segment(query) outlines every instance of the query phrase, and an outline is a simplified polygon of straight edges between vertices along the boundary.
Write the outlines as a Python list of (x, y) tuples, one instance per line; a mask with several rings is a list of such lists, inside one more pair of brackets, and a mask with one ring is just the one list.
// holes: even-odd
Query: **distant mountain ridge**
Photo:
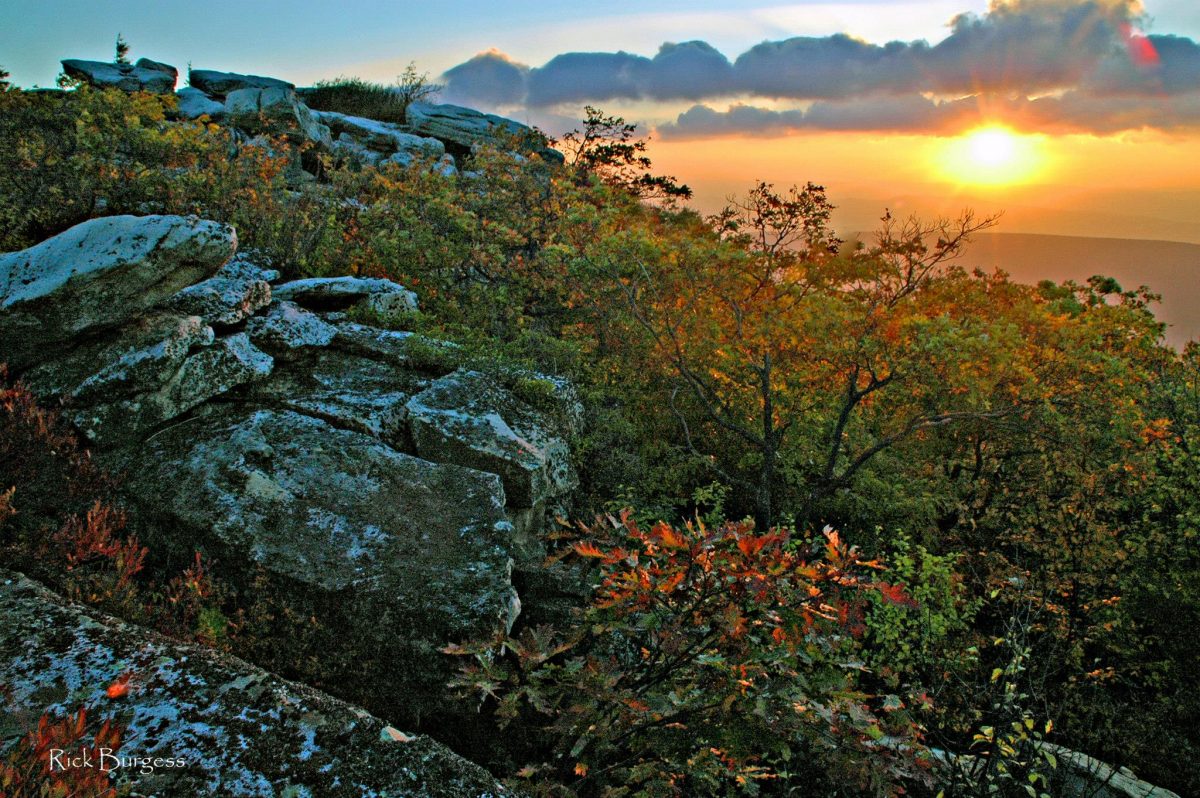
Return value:
[(1164, 297), (1155, 314), (1168, 325), (1167, 340), (1177, 347), (1200, 336), (1200, 248), (1200, 244), (1170, 241), (1087, 237), (1021, 233), (982, 233), (975, 236), (960, 262), (964, 266), (982, 268), (986, 270), (1002, 269), (1021, 282), (1084, 280), (1096, 274), (1112, 276), (1126, 289), (1144, 285)]

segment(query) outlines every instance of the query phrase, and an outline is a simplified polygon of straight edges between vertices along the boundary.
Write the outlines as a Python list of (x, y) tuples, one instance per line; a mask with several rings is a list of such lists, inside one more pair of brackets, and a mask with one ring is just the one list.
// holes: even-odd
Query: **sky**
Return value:
[(951, 215), (968, 206), (983, 214), (1003, 213), (1000, 231), (1173, 240), (1200, 243), (1200, 2), (1189, 0), (928, 0), (775, 3), (731, 0), (570, 2), (388, 2), (369, 0), (263, 2), (148, 0), (1, 0), (0, 61), (18, 85), (52, 85), (62, 57), (110, 59), (118, 31), (132, 45), (132, 54), (179, 65), (272, 75), (302, 84), (346, 74), (389, 82), (410, 62), (446, 85), (442, 99), (508, 115), (559, 134), (576, 125), (588, 103), (625, 117), (650, 136), (655, 167), (694, 187), (699, 209), (711, 211), (761, 178), (782, 186), (811, 181), (827, 186), (841, 229), (868, 230), (883, 212)]

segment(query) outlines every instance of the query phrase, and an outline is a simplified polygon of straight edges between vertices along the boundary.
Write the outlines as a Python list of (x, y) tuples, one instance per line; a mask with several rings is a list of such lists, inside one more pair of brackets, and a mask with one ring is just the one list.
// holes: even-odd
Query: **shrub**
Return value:
[(406, 109), (410, 103), (427, 100), (440, 91), (442, 86), (429, 82), (427, 74), (418, 74), (411, 62), (391, 86), (372, 82), (356, 77), (340, 77), (329, 80), (318, 81), (314, 87), (303, 90), (303, 97), (306, 104), (317, 110), (335, 112), (382, 121), (406, 124)]
[(569, 634), (544, 627), (524, 630), (518, 637), (448, 648), (449, 653), (471, 657), (456, 684), (490, 706), (500, 724), (544, 717), (552, 757), (521, 772), (547, 795), (720, 795), (774, 793), (827, 777), (874, 795), (899, 794), (903, 779), (922, 779), (926, 766), (918, 728), (898, 697), (869, 695), (856, 687), (854, 652), (866, 593), (876, 589), (894, 600), (906, 600), (901, 592), (867, 576), (879, 563), (865, 562), (832, 531), (816, 546), (781, 529), (759, 534), (747, 523), (640, 526), (629, 511), (581, 530), (584, 536), (559, 554), (597, 564), (593, 598)]
[(215, 644), (223, 641), (227, 624), (218, 608), (225, 594), (209, 575), (197, 551), (192, 566), (160, 587), (143, 573), (148, 552), (135, 535), (126, 531), (126, 514), (111, 498), (117, 483), (95, 465), (56, 413), (40, 407), (24, 384), (9, 380), (6, 367), (0, 363), (0, 549), (5, 561), (46, 582), (71, 598), (154, 627), (165, 633)]

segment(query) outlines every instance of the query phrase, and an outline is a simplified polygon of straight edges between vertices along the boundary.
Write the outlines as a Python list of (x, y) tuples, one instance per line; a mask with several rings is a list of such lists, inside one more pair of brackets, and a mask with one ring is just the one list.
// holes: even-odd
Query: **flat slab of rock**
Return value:
[(66, 59), (61, 61), (65, 73), (70, 77), (78, 79), (99, 88), (117, 88), (128, 92), (139, 91), (163, 94), (174, 92), (178, 74), (177, 68), (169, 65), (142, 58), (134, 64), (123, 64), (75, 59)]
[(414, 133), (424, 136), (430, 136), (468, 148), (477, 143), (501, 144), (502, 135), (514, 136), (522, 140), (525, 147), (539, 153), (544, 159), (560, 163), (565, 159), (562, 154), (544, 145), (544, 138), (533, 129), (514, 120), (456, 105), (417, 102), (409, 105), (406, 110), (406, 121)]
[(189, 82), (191, 86), (210, 96), (223, 98), (230, 93), (242, 89), (280, 89), (295, 90), (294, 84), (275, 78), (203, 69), (189, 71)]
[(292, 281), (275, 287), (274, 296), (278, 299), (291, 301), (309, 309), (320, 310), (343, 310), (356, 305), (377, 314), (385, 321), (394, 321), (418, 309), (416, 294), (396, 283), (386, 279), (343, 276), (341, 277), (313, 278)]
[(366, 433), (402, 451), (411, 450), (407, 419), (406, 401), (429, 386), (429, 380), (411, 371), (397, 369), (390, 364), (336, 350), (325, 350), (301, 367), (281, 369), (254, 391), (255, 399), (268, 406), (284, 408), (327, 421), (334, 426)]
[(158, 432), (133, 454), (128, 489), (151, 528), (146, 541), (156, 552), (198, 546), (219, 563), (224, 578), (245, 586), (265, 574), (269, 584), (253, 590), (274, 598), (303, 623), (291, 630), (280, 625), (264, 656), (278, 657), (278, 667), (295, 668), (306, 662), (322, 662), (314, 671), (353, 700), (371, 699), (378, 707), (378, 684), (388, 685), (389, 716), (415, 726), (421, 717), (451, 711), (456, 704), (445, 691), (455, 664), (439, 651), (446, 643), (485, 638), (513, 623), (520, 607), (510, 577), (512, 527), (504, 514), (504, 492), (498, 477), (461, 467), (434, 464), (401, 453), (369, 435), (333, 426), (296, 412), (229, 407)]
[[(511, 794), (483, 770), (427, 737), (401, 732), (363, 710), (305, 686), (289, 682), (238, 659), (199, 646), (177, 643), (141, 628), (67, 602), (17, 573), (0, 569), (0, 685), (4, 685), (0, 748), (37, 724), (44, 711), (57, 719), (84, 708), (93, 727), (109, 720), (120, 729), (120, 755), (183, 761), (171, 767), (116, 769), (116, 783), (139, 795), (253, 798), (282, 795), (336, 798), (387, 795), (409, 798), (500, 798)], [(107, 687), (129, 676), (126, 696), (108, 699)]]
[(177, 216), (117, 216), (88, 220), (27, 250), (0, 255), (0, 340), (4, 341), (2, 355), (16, 369), (33, 363), (79, 336), (114, 327), (163, 302), (178, 291), (215, 273), (235, 253), (237, 241), (233, 228), (215, 222)]
[(260, 268), (243, 255), (239, 255), (222, 267), (213, 277), (184, 289), (169, 300), (168, 306), (176, 311), (203, 318), (208, 324), (231, 325), (242, 321), (270, 303), (272, 295), (270, 281), (279, 278), (279, 271)]
[(181, 366), (193, 348), (210, 346), (214, 339), (213, 331), (198, 316), (169, 313), (155, 313), (129, 322), (105, 338), (87, 342), (59, 358), (37, 366), (25, 374), (22, 378), (40, 398), (50, 401), (60, 397), (73, 404), (122, 399), (160, 389)]
[(315, 116), (335, 132), (348, 135), (364, 146), (385, 154), (389, 154), (398, 151), (407, 151), (439, 159), (445, 152), (445, 146), (439, 139), (419, 136), (406, 131), (399, 125), (335, 112), (314, 111)]
[(486, 375), (472, 371), (457, 371), (438, 380), (408, 402), (409, 420), (417, 452), (421, 457), (438, 462), (455, 462), (500, 475), (510, 503), (516, 507), (530, 507), (569, 492), (578, 482), (571, 464), (568, 444), (549, 415), (539, 412)]
[(307, 350), (325, 347), (335, 338), (336, 328), (313, 313), (292, 302), (280, 301), (272, 304), (267, 314), (251, 319), (247, 326), (247, 331), (256, 345), (274, 355), (285, 359), (299, 357)]

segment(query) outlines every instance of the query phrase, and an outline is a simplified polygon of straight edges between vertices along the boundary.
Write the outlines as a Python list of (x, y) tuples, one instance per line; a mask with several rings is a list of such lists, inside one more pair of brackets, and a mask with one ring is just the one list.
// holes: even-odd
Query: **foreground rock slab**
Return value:
[[(19, 574), (0, 569), (0, 681), (4, 722), (0, 724), (0, 749), (37, 724), (44, 712), (57, 719), (85, 708), (91, 725), (111, 720), (121, 731), (117, 755), (183, 761), (171, 767), (115, 769), (115, 781), (134, 795), (252, 797), (265, 796), (451, 798), (499, 798), (512, 794), (483, 770), (429, 738), (400, 731), (363, 710), (302, 685), (289, 682), (238, 659), (199, 646), (178, 643), (144, 629), (67, 602)], [(126, 695), (109, 699), (106, 688), (129, 676)]]

